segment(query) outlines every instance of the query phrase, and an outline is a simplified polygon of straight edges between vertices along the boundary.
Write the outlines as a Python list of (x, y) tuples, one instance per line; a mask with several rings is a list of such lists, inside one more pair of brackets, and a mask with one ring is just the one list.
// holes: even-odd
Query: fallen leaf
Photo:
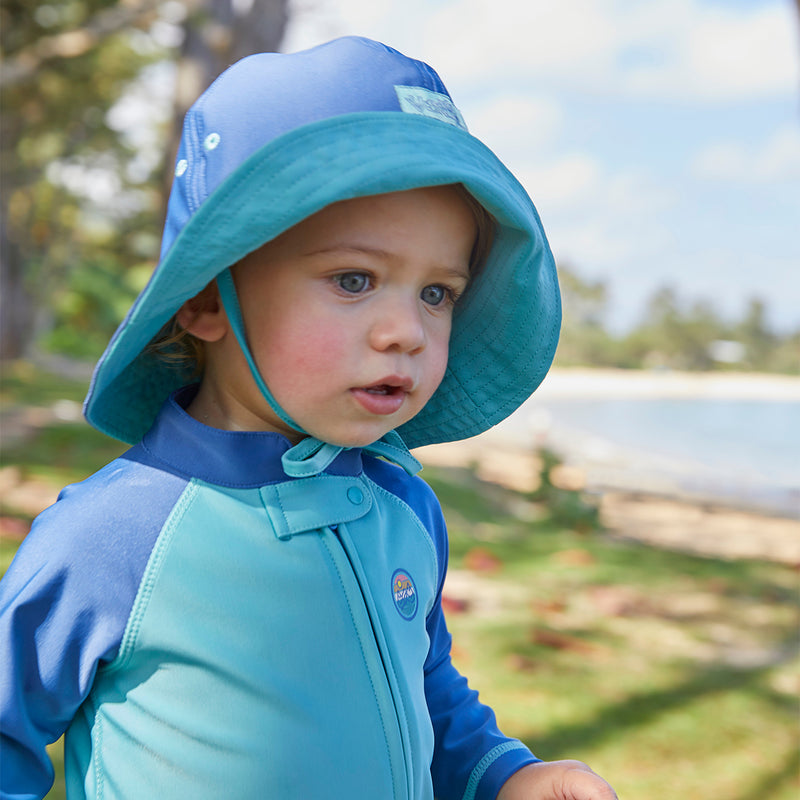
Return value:
[(545, 629), (535, 629), (531, 636), (533, 643), (556, 650), (578, 652), (586, 654), (594, 652), (596, 648), (594, 645), (577, 637), (551, 630)]
[(464, 564), (466, 568), (476, 572), (495, 573), (502, 567), (502, 562), (497, 557), (487, 550), (483, 548), (473, 548), (464, 555)]

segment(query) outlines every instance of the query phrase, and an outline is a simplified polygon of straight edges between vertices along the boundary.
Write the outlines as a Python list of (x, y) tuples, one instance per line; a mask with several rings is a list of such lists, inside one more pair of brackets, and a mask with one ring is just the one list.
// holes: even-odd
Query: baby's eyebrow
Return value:
[[(398, 259), (398, 254), (376, 247), (365, 245), (344, 245), (334, 245), (307, 252), (305, 256), (310, 257), (329, 255), (339, 255), (351, 253), (371, 256), (387, 261)], [(466, 281), (470, 280), (470, 273), (469, 266), (454, 266), (442, 264), (434, 264), (435, 268), (446, 277), (458, 278)]]
[(454, 277), (461, 277), (465, 279), (469, 277), (469, 266), (462, 266), (454, 267), (443, 265), (439, 268), (446, 274), (451, 275)]
[(368, 246), (354, 245), (333, 245), (331, 246), (322, 248), (306, 253), (307, 256), (328, 255), (355, 253), (376, 256), (389, 261), (394, 255), (388, 251), (378, 248)]

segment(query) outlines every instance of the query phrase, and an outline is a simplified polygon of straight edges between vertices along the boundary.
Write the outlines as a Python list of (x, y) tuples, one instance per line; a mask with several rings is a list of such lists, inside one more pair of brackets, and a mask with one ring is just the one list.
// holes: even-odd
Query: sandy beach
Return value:
[(800, 401), (800, 378), (771, 375), (724, 373), (710, 374), (581, 369), (553, 369), (535, 395), (507, 420), (480, 436), (460, 442), (421, 448), (415, 452), (423, 464), (446, 466), (473, 466), (481, 477), (521, 491), (529, 491), (537, 485), (540, 463), (535, 451), (544, 446), (557, 451), (564, 461), (557, 477), (565, 487), (586, 491), (598, 502), (602, 521), (612, 535), (712, 556), (761, 558), (800, 565), (800, 490), (771, 499), (761, 486), (758, 493), (749, 497), (745, 486), (738, 494), (715, 492), (715, 476), (676, 460), (622, 447), (612, 447), (576, 431), (555, 427), (543, 407), (563, 399), (710, 398), (767, 401)]
[[(656, 546), (715, 557), (762, 559), (800, 566), (800, 520), (784, 515), (747, 510), (729, 505), (683, 497), (666, 493), (625, 488), (610, 490), (589, 489), (589, 497), (598, 504), (601, 522), (610, 536), (644, 542)], [(480, 478), (520, 491), (531, 491), (537, 486), (541, 463), (535, 453), (476, 437), (466, 441), (419, 448), (414, 453), (424, 465), (443, 467), (467, 467), (475, 469)], [(563, 466), (556, 471), (554, 481), (563, 488), (586, 490), (586, 474), (580, 467)]]
[(757, 373), (716, 372), (708, 373), (683, 372), (662, 370), (632, 370), (576, 368), (556, 368), (551, 370), (534, 395), (538, 399), (565, 398), (711, 398), (792, 401), (800, 401), (800, 377)]

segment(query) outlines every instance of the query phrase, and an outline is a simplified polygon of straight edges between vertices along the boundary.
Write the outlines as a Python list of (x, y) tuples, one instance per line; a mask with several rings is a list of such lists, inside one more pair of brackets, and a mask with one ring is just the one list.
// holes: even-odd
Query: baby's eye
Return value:
[(441, 285), (430, 285), (423, 288), (420, 296), (424, 303), (434, 306), (441, 305), (448, 297), (452, 296), (452, 291)]
[(358, 293), (362, 292), (369, 287), (370, 281), (369, 276), (363, 273), (355, 272), (350, 273), (345, 273), (335, 276), (335, 281), (345, 292), (352, 293)]

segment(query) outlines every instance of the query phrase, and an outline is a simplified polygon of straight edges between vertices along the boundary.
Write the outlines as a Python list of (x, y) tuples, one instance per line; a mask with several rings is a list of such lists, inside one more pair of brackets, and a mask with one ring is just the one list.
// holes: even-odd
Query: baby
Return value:
[(554, 264), (535, 209), (522, 187), (487, 148), (468, 133), (442, 82), (430, 67), (376, 42), (350, 36), (302, 53), (254, 55), (231, 66), (199, 99), (186, 116), (158, 267), (97, 365), (84, 410), (94, 426), (135, 446), (80, 485), (65, 488), (56, 504), (40, 515), (0, 587), (0, 636), (7, 655), (0, 681), (2, 798), (44, 797), (54, 778), (45, 747), (66, 731), (66, 780), (70, 798), (304, 798), (612, 800), (608, 784), (578, 761), (542, 763), (520, 742), (502, 735), (492, 714), (453, 666), (441, 602), (448, 542), (440, 508), (407, 447), (471, 437), (504, 419), (530, 395), (549, 369), (559, 333), (560, 307)]

